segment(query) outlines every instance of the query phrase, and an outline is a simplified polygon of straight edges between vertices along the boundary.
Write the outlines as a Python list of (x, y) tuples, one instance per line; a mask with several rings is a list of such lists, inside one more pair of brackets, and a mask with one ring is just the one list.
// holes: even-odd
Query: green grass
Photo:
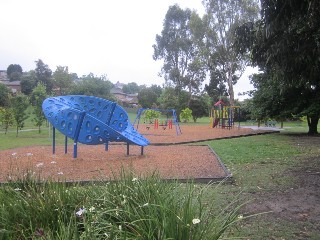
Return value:
[[(37, 238), (46, 239), (125, 239), (190, 239), (199, 240), (208, 239), (212, 240), (217, 239), (234, 223), (238, 221), (239, 211), (241, 204), (235, 200), (221, 209), (217, 208), (215, 200), (216, 193), (210, 185), (196, 186), (191, 182), (186, 184), (163, 182), (156, 174), (144, 179), (137, 177), (130, 173), (123, 173), (121, 180), (97, 185), (78, 186), (78, 185), (69, 186), (65, 184), (48, 181), (40, 184), (36, 179), (29, 177), (2, 187), (0, 191), (0, 239), (33, 239)], [(212, 200), (205, 202), (204, 194)]]

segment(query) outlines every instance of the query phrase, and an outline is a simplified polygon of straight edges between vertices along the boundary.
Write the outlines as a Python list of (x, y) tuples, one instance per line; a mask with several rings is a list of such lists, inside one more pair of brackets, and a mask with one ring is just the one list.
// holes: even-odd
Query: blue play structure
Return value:
[(73, 139), (74, 143), (74, 158), (77, 158), (77, 144), (78, 142), (89, 145), (105, 144), (105, 149), (108, 150), (108, 142), (127, 142), (127, 154), (129, 154), (129, 144), (133, 144), (141, 146), (141, 154), (143, 154), (143, 147), (148, 145), (149, 141), (137, 132), (129, 120), (128, 115), (125, 110), (114, 102), (93, 96), (77, 95), (68, 95), (48, 98), (44, 100), (42, 107), (44, 114), (53, 127), (53, 153), (55, 153), (55, 129), (58, 129), (61, 133), (65, 135), (65, 154), (67, 151), (67, 138)]

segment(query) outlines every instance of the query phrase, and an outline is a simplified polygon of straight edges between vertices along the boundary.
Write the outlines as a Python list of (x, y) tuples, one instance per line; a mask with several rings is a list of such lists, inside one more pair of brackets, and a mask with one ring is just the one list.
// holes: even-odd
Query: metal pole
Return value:
[(55, 127), (53, 127), (52, 130), (53, 134), (52, 141), (52, 145), (53, 149), (51, 150), (53, 150), (53, 154), (55, 154)]
[(65, 136), (65, 153), (66, 155), (68, 150), (66, 149), (68, 148), (67, 144), (68, 140), (67, 136)]

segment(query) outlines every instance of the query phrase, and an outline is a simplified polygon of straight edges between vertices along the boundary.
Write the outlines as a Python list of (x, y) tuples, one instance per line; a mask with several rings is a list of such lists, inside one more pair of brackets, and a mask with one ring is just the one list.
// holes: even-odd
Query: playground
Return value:
[[(139, 109), (136, 120), (132, 126), (126, 112), (122, 107), (111, 101), (91, 96), (73, 95), (47, 98), (42, 105), (45, 116), (52, 125), (52, 146), (38, 146), (0, 151), (0, 164), (1, 168), (0, 181), (4, 182), (23, 178), (28, 175), (37, 176), (44, 179), (50, 178), (54, 180), (77, 181), (108, 180), (115, 180), (123, 170), (133, 172), (138, 176), (146, 176), (156, 172), (165, 180), (178, 179), (182, 181), (189, 179), (205, 182), (219, 180), (232, 176), (213, 150), (203, 142), (211, 140), (239, 137), (269, 133), (273, 131), (265, 131), (236, 127), (228, 114), (229, 127), (212, 128), (211, 124), (201, 125), (184, 124), (179, 126), (174, 108), (166, 111), (172, 113), (172, 119), (166, 119), (166, 124), (160, 123), (156, 118), (152, 124), (139, 124), (141, 113), (146, 109)], [(63, 146), (55, 144), (56, 129), (65, 136), (65, 142)], [(199, 145), (190, 145), (195, 142)], [(68, 141), (69, 137), (73, 142)]]
[[(50, 178), (56, 180), (76, 181), (107, 180), (114, 179), (122, 169), (132, 171), (141, 176), (158, 172), (163, 179), (174, 179), (185, 180), (191, 178), (203, 182), (219, 180), (230, 176), (230, 173), (211, 148), (201, 142), (211, 139), (216, 139), (238, 137), (268, 133), (268, 131), (259, 131), (246, 128), (222, 129), (213, 129), (206, 125), (182, 125), (181, 130), (182, 134), (177, 135), (174, 129), (169, 130), (146, 128), (146, 124), (139, 127), (139, 132), (150, 141), (150, 145), (144, 148), (144, 154), (140, 155), (140, 146), (134, 145), (130, 145), (130, 155), (126, 154), (127, 145), (123, 143), (111, 143), (107, 152), (103, 145), (93, 145), (78, 144), (78, 157), (73, 159), (72, 148), (72, 143), (69, 144), (67, 155), (64, 152), (64, 146), (56, 146), (56, 152), (52, 155), (52, 146), (37, 146), (5, 150), (0, 152), (0, 167), (1, 165), (0, 181), (4, 182), (21, 178), (27, 175), (39, 176), (44, 179)], [(187, 144), (193, 142), (200, 142), (198, 146)]]

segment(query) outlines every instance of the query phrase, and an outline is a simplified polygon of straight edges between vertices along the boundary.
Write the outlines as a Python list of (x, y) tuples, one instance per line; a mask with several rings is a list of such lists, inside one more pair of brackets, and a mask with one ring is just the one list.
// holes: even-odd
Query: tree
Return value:
[(185, 122), (189, 122), (190, 118), (192, 118), (192, 110), (188, 108), (186, 108), (182, 110), (180, 114), (180, 119), (181, 119)]
[(199, 56), (199, 50), (198, 46), (194, 40), (194, 36), (191, 28), (192, 18), (199, 18), (196, 13), (188, 9), (183, 10), (177, 5), (170, 6), (166, 14), (161, 35), (156, 35), (156, 44), (152, 45), (154, 49), (153, 60), (164, 60), (164, 63), (161, 72), (165, 79), (167, 85), (172, 84), (176, 91), (179, 101), (180, 99), (180, 94), (185, 87), (189, 87), (189, 99), (191, 98), (191, 94), (194, 89), (197, 89), (204, 79), (205, 74), (201, 62), (197, 57)]
[(122, 89), (124, 93), (130, 94), (139, 93), (140, 89), (140, 88), (137, 83), (133, 82), (127, 84), (125, 84)]
[(198, 120), (196, 119), (203, 117), (208, 116), (208, 108), (209, 108), (207, 99), (206, 99), (203, 97), (199, 97), (191, 99), (189, 106), (189, 107), (192, 111), (192, 117), (195, 123)]
[(12, 108), (8, 107), (0, 107), (0, 121), (1, 121), (3, 126), (5, 130), (5, 135), (7, 132), (9, 127), (13, 125), (14, 121), (13, 115)]
[(24, 127), (24, 122), (27, 118), (26, 110), (29, 104), (27, 96), (26, 96), (22, 94), (19, 94), (13, 98), (12, 99), (12, 108), (14, 119), (14, 120), (16, 127), (16, 136), (18, 136), (18, 132)]
[(7, 76), (8, 76), (10, 81), (19, 81), (21, 78), (23, 72), (22, 67), (18, 64), (10, 64), (7, 69)]
[(63, 95), (66, 94), (67, 90), (72, 86), (73, 82), (73, 78), (71, 74), (69, 74), (67, 66), (57, 66), (57, 67), (54, 73), (53, 74), (53, 83), (56, 88), (58, 88), (59, 95)]
[(76, 83), (73, 87), (70, 92), (70, 94), (89, 95), (103, 98), (111, 100), (115, 100), (113, 96), (110, 93), (111, 88), (112, 90), (113, 85), (110, 81), (106, 79), (106, 76), (97, 77), (93, 74), (91, 73), (86, 76), (84, 76), (78, 81)]
[[(285, 107), (287, 114), (303, 115), (307, 116), (309, 129), (308, 134), (318, 134), (317, 127), (320, 115), (320, 43), (319, 39), (320, 33), (319, 23), (320, 15), (320, 6), (317, 0), (286, 1), (274, 0), (261, 0), (262, 16), (262, 20), (258, 21), (251, 25), (249, 38), (243, 36), (243, 42), (250, 46), (251, 44), (252, 62), (257, 65), (263, 70), (265, 74), (253, 96), (255, 98), (260, 100), (263, 96), (263, 90), (270, 89), (277, 100), (276, 105), (272, 114), (277, 114), (278, 108)], [(246, 32), (242, 30), (249, 25), (241, 27), (242, 32)], [(266, 104), (264, 110), (269, 106)]]
[[(236, 84), (248, 64), (248, 56), (239, 53), (235, 50), (234, 45), (236, 41), (235, 29), (239, 26), (249, 21), (253, 22), (258, 16), (259, 6), (256, 0), (243, 1), (227, 0), (204, 0), (203, 2), (206, 10), (206, 14), (203, 19), (206, 28), (207, 26), (205, 40), (205, 49), (203, 52), (207, 60), (207, 67), (210, 72), (210, 85), (206, 88), (210, 88), (219, 86), (221, 91), (225, 88), (223, 82), (227, 83), (229, 96), (231, 105), (234, 106), (234, 94), (233, 85)], [(208, 93), (212, 92), (212, 89)]]
[(21, 92), (24, 94), (28, 96), (31, 94), (33, 89), (37, 86), (37, 82), (36, 75), (34, 70), (30, 70), (29, 73), (22, 77), (21, 82), (20, 80)]
[(9, 98), (12, 92), (11, 91), (6, 85), (0, 83), (0, 107), (6, 107), (10, 105), (10, 103)]
[(138, 102), (142, 107), (143, 108), (151, 108), (155, 105), (157, 104), (157, 97), (158, 99), (157, 93), (156, 93), (150, 88), (145, 88), (140, 91), (138, 95)]
[(42, 110), (42, 104), (43, 102), (46, 98), (47, 97), (46, 90), (45, 86), (41, 83), (38, 83), (37, 87), (33, 89), (31, 96), (30, 101), (34, 108), (33, 112), (34, 116), (34, 117), (32, 120), (34, 123), (38, 128), (38, 131), (40, 134), (41, 130), (41, 125), (42, 127), (44, 120), (45, 122), (45, 117)]
[(46, 88), (47, 95), (48, 94), (50, 94), (53, 88), (52, 70), (51, 70), (47, 64), (44, 64), (44, 63), (40, 58), (37, 62), (36, 60), (36, 67), (35, 71), (36, 83), (38, 84), (39, 82), (43, 84)]

